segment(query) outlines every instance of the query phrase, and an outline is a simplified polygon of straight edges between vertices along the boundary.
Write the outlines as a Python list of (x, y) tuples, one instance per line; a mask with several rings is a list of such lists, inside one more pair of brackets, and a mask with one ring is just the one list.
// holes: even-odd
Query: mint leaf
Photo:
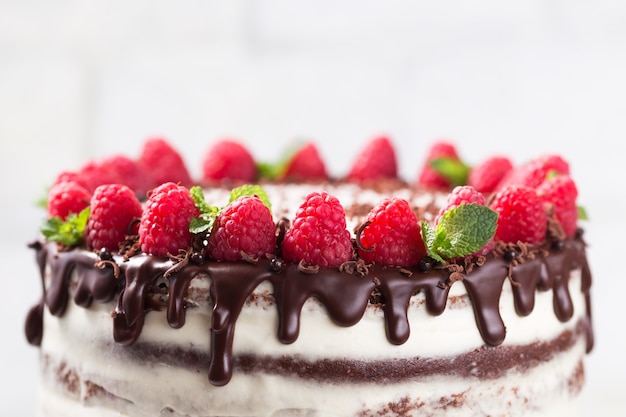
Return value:
[(462, 162), (461, 161), (445, 157), (440, 158), (436, 158), (430, 161), (430, 166), (438, 173), (447, 179), (453, 186), (462, 185), (466, 185), (470, 171), (470, 167)]
[(280, 163), (259, 162), (256, 167), (257, 169), (258, 177), (264, 179), (275, 180), (280, 177), (283, 171), (284, 173), (284, 168)]
[(189, 227), (189, 231), (194, 234), (196, 234), (211, 230), (216, 219), (221, 210), (219, 207), (208, 204), (205, 199), (202, 188), (198, 186), (194, 186), (190, 188), (191, 196), (196, 206), (200, 212), (200, 216), (191, 220)]
[(189, 227), (189, 231), (193, 234), (198, 234), (206, 231), (212, 229), (216, 217), (212, 218), (195, 218), (191, 219)]
[(421, 225), (421, 232), (423, 240), (428, 252), (428, 255), (440, 263), (444, 263), (445, 261), (437, 252), (430, 249), (435, 247), (436, 233), (436, 229), (429, 224), (424, 220)]
[(238, 198), (244, 196), (255, 196), (259, 198), (264, 204), (266, 206), (271, 210), (271, 205), (267, 194), (263, 188), (259, 185), (246, 184), (236, 188), (232, 190), (230, 195), (229, 204), (236, 200)]
[(299, 139), (292, 142), (284, 149), (280, 158), (275, 162), (261, 162), (257, 164), (257, 172), (260, 178), (275, 180), (279, 179), (286, 173), (289, 164), (293, 159), (296, 154), (306, 143), (304, 139)]
[(58, 217), (53, 217), (46, 220), (40, 229), (41, 232), (48, 241), (60, 243), (66, 246), (77, 246), (83, 243), (84, 233), (90, 212), (90, 207), (87, 207), (78, 214), (73, 213), (67, 216), (65, 221)]
[(440, 262), (447, 259), (469, 255), (481, 249), (494, 236), (497, 224), (498, 214), (488, 207), (475, 204), (465, 204), (447, 211), (440, 219), (438, 225), (434, 229), (429, 225), (422, 224), (422, 236), (429, 255), (434, 259)]
[(588, 214), (586, 210), (583, 206), (577, 206), (578, 214), (578, 219), (581, 220), (589, 220), (589, 218)]

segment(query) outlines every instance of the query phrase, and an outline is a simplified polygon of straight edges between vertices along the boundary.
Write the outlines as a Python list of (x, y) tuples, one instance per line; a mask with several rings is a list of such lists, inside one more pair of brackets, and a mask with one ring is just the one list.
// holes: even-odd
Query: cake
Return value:
[(398, 179), (394, 145), (384, 136), (367, 143), (343, 178), (330, 178), (315, 144), (307, 143), (277, 165), (259, 164), (241, 144), (228, 140), (216, 142), (203, 158), (202, 177), (195, 186), (178, 152), (164, 139), (148, 140), (138, 158), (118, 156), (90, 162), (76, 171), (61, 172), (48, 193), (47, 214), (38, 239), (30, 245), (36, 251), (43, 290), (41, 300), (30, 309), (24, 326), (28, 342), (40, 348), (39, 416), (445, 416), (580, 416), (585, 356), (593, 347), (590, 301), (591, 278), (576, 199), (577, 191), (566, 161), (558, 155), (543, 155), (515, 166), (508, 157), (493, 156), (471, 167), (460, 159), (454, 145), (440, 140), (432, 145), (414, 182)]

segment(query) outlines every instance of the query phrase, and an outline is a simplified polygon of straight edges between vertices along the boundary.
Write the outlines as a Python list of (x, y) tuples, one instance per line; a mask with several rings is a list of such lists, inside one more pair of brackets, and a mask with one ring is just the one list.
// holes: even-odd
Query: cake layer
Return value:
[[(67, 345), (67, 350), (44, 354), (44, 378), (40, 406), (42, 415), (66, 415), (79, 404), (85, 407), (85, 415), (102, 416), (112, 415), (133, 416), (166, 415), (188, 416), (233, 415), (295, 416), (306, 415), (459, 416), (476, 415), (529, 416), (548, 415), (552, 416), (579, 415), (576, 398), (581, 388), (583, 376), (582, 358), (585, 351), (584, 332), (566, 331), (555, 339), (524, 346), (487, 347), (448, 358), (417, 358), (405, 361), (304, 361), (292, 357), (268, 358), (236, 355), (233, 379), (224, 387), (212, 387), (204, 373), (206, 356), (190, 347), (187, 351), (179, 347), (169, 351), (161, 345), (138, 344), (127, 349), (107, 343), (89, 353), (89, 359), (76, 351), (81, 349)], [(371, 373), (372, 380), (363, 382), (360, 377)], [(342, 373), (357, 370), (356, 375)], [(558, 409), (552, 408), (555, 400), (559, 405)], [(576, 327), (580, 331), (585, 324)], [(100, 364), (108, 364), (105, 370)]]

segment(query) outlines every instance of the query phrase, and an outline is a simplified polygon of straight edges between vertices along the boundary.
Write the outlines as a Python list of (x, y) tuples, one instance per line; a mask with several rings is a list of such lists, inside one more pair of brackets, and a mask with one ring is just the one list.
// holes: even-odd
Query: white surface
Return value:
[(626, 154), (626, 5), (619, 1), (513, 1), (446, 2), (374, 1), (314, 2), (276, 0), (159, 2), (0, 1), (0, 174), (4, 180), (0, 238), (5, 268), (5, 295), (0, 307), (6, 333), (0, 348), (2, 404), (10, 416), (33, 416), (37, 350), (25, 345), (22, 328), (25, 312), (40, 294), (36, 271), (26, 244), (33, 236), (42, 213), (32, 205), (60, 169), (77, 167), (86, 158), (118, 152), (136, 155), (146, 135), (164, 134), (181, 150), (194, 174), (199, 173), (201, 155), (211, 141), (225, 134), (242, 139), (258, 159), (273, 160), (283, 144), (300, 135), (316, 139), (333, 175), (346, 172), (357, 147), (377, 132), (389, 132), (399, 151), (400, 170), (405, 178), (414, 179), (425, 149), (434, 138), (445, 136), (455, 140), (463, 157), (473, 164), (494, 151), (516, 155), (517, 163), (543, 152), (560, 152), (570, 161), (581, 192), (580, 199), (593, 220), (586, 227), (595, 282), (593, 287), (596, 348), (587, 362), (586, 415), (623, 416), (619, 391), (626, 381), (626, 338), (623, 334), (623, 296), (626, 286), (619, 270), (626, 227), (624, 218), (623, 161)]

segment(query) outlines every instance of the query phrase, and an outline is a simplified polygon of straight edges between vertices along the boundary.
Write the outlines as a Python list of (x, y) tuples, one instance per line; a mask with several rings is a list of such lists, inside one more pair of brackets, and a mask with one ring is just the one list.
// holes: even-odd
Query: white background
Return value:
[(401, 175), (411, 181), (416, 175), (425, 150), (434, 139), (445, 137), (455, 141), (463, 159), (473, 164), (493, 153), (508, 153), (518, 163), (542, 153), (558, 152), (570, 161), (580, 192), (580, 201), (592, 218), (585, 226), (594, 281), (593, 293), (596, 348), (587, 360), (586, 415), (622, 416), (625, 408), (618, 404), (626, 379), (623, 258), (626, 206), (623, 178), (626, 153), (626, 3), (619, 1), (405, 1), (317, 1), (255, 0), (166, 2), (162, 1), (0, 1), (0, 173), (2, 177), (1, 258), (5, 269), (0, 313), (4, 324), (0, 355), (3, 416), (33, 416), (35, 399), (37, 350), (27, 345), (22, 331), (26, 311), (39, 297), (39, 281), (27, 243), (34, 237), (43, 214), (34, 204), (60, 169), (75, 169), (87, 159), (118, 153), (136, 156), (145, 137), (163, 134), (181, 151), (194, 175), (198, 176), (203, 153), (212, 141), (225, 136), (239, 138), (259, 160), (274, 160), (284, 145), (298, 136), (316, 140), (333, 176), (345, 174), (357, 148), (376, 133), (387, 132), (397, 146)]

